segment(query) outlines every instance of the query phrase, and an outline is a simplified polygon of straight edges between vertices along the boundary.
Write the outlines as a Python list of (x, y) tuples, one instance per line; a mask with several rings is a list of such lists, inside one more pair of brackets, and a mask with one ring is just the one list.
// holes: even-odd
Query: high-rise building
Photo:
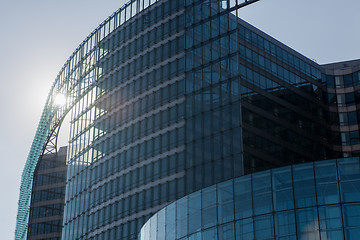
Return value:
[[(26, 230), (31, 192), (27, 187), (32, 185), (32, 175), (36, 164), (44, 149), (54, 149), (54, 139), (66, 114), (71, 111), (71, 126), (67, 165), (67, 176), (62, 239), (137, 239), (141, 228), (140, 239), (209, 239), (266, 239), (354, 239), (360, 225), (354, 215), (360, 208), (357, 204), (360, 186), (357, 155), (360, 149), (357, 106), (359, 102), (360, 60), (324, 65), (317, 64), (240, 19), (238, 9), (258, 0), (205, 0), (133, 0), (117, 11), (96, 29), (76, 50), (61, 70), (50, 92), (24, 171), (20, 195), (16, 239), (23, 239)], [(56, 103), (59, 96), (67, 97), (63, 106)]]
[(31, 200), (28, 226), (27, 239), (30, 240), (39, 240), (43, 239), (60, 240), (61, 238), (63, 215), (63, 210), (65, 198), (66, 170), (66, 161), (67, 147), (61, 147), (57, 153), (44, 154), (38, 162), (34, 175)]

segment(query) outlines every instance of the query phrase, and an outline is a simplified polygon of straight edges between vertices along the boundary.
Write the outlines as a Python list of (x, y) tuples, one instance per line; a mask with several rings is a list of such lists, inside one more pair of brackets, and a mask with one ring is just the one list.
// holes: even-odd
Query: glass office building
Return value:
[[(71, 125), (67, 165), (67, 176), (62, 239), (137, 239), (140, 229), (149, 218), (171, 203), (209, 187), (218, 188), (222, 182), (233, 182), (270, 169), (336, 158), (357, 156), (360, 146), (358, 139), (357, 105), (360, 61), (353, 61), (320, 66), (240, 19), (239, 9), (258, 0), (197, 1), (193, 0), (133, 0), (117, 11), (96, 29), (76, 50), (61, 70), (50, 92), (23, 174), (16, 233), (16, 239), (23, 239), (28, 219), (29, 193), (26, 186), (32, 186), (33, 168), (45, 148), (50, 145), (65, 115), (71, 111)], [(55, 99), (58, 94), (63, 94), (67, 98), (65, 106), (55, 106)]]
[(67, 148), (62, 146), (57, 154), (45, 154), (38, 163), (34, 175), (34, 182), (32, 188), (32, 192), (30, 210), (27, 237), (28, 240), (60, 240), (61, 238), (63, 215), (63, 210), (65, 198), (66, 174), (66, 162)]

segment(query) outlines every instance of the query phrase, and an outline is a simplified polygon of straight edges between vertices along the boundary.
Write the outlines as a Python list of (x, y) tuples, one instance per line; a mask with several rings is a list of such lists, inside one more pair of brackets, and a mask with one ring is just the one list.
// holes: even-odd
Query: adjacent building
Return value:
[(43, 155), (37, 165), (34, 175), (34, 182), (32, 188), (32, 193), (28, 226), (27, 239), (30, 240), (39, 240), (43, 239), (60, 240), (62, 231), (63, 213), (65, 197), (66, 175), (66, 160), (67, 148), (63, 147), (59, 149), (58, 153), (47, 154)]
[[(360, 225), (353, 214), (359, 211), (358, 153), (360, 149), (358, 115), (360, 80), (360, 60), (324, 65), (317, 64), (240, 19), (238, 9), (257, 1), (133, 0), (113, 14), (80, 45), (61, 70), (50, 92), (23, 176), (22, 186), (32, 185), (30, 178), (34, 165), (41, 154), (41, 148), (50, 144), (50, 138), (70, 110), (72, 117), (67, 159), (67, 174), (62, 239), (188, 239), (354, 239)], [(26, 223), (28, 194), (21, 189), (16, 239), (22, 239)], [(60, 107), (53, 104), (57, 94), (64, 94), (67, 98), (66, 104)]]

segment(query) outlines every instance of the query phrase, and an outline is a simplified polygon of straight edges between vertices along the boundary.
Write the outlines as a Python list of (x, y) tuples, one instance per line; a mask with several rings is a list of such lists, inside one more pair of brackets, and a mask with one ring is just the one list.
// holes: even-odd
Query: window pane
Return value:
[(253, 198), (254, 210), (254, 214), (260, 214), (267, 213), (271, 211), (272, 211), (272, 195), (271, 184), (270, 173), (269, 171), (265, 171), (258, 174), (254, 174), (253, 177)]
[(216, 188), (214, 187), (210, 187), (202, 192), (202, 219), (203, 221), (202, 228), (206, 228), (217, 225), (217, 214), (216, 195)]
[(251, 216), (252, 216), (252, 206), (251, 185), (251, 179), (249, 175), (237, 179), (234, 181), (235, 187), (234, 186), (235, 198), (235, 218), (238, 219), (245, 218)]
[(225, 224), (219, 227), (219, 240), (234, 240), (235, 236), (234, 235), (234, 224), (233, 222), (231, 223)]
[(346, 229), (345, 232), (345, 238), (350, 240), (354, 239), (358, 239), (358, 238), (360, 235), (360, 228), (357, 228), (353, 229)]
[(158, 224), (157, 227), (158, 227), (157, 230), (157, 238), (158, 240), (162, 240), (165, 239), (165, 209), (164, 209), (160, 211), (159, 212), (157, 215)]
[(201, 229), (201, 196), (199, 192), (192, 194), (189, 197), (189, 202), (188, 206), (189, 210), (189, 226), (188, 224), (189, 233), (192, 233), (197, 231)]
[(166, 209), (166, 239), (169, 240), (175, 239), (175, 204), (170, 204)]
[(293, 211), (288, 211), (290, 212), (284, 212), (276, 214), (275, 219), (276, 226), (275, 224), (276, 232), (276, 236), (279, 237), (288, 235), (296, 233), (295, 224), (295, 215)]
[(188, 239), (191, 240), (201, 240), (202, 236), (201, 238), (201, 232), (196, 232), (198, 233), (195, 233), (191, 235), (190, 235)]
[(321, 162), (315, 163), (315, 169), (316, 181), (317, 193), (318, 203), (319, 205), (328, 204), (338, 203), (339, 201), (338, 187), (337, 172), (335, 161), (328, 161), (324, 162)]
[(255, 217), (254, 220), (254, 225), (255, 239), (266, 239), (273, 238), (274, 236), (274, 230), (273, 219), (273, 215), (263, 215), (265, 216)]
[(344, 205), (343, 210), (343, 215), (344, 213), (343, 219), (344, 217), (344, 223), (345, 227), (355, 227), (360, 226), (360, 205), (358, 204), (354, 204), (352, 205)]
[(341, 228), (342, 225), (341, 220), (341, 216), (340, 207), (338, 206), (328, 206), (324, 207), (319, 207), (319, 214), (320, 228), (323, 229), (328, 229)]
[(272, 171), (273, 183), (274, 208), (278, 211), (290, 209), (293, 209), (294, 207), (293, 193), (292, 180), (291, 169), (289, 168), (285, 168), (287, 169), (277, 169)]
[(309, 208), (305, 209), (301, 209), (297, 210), (296, 214), (297, 220), (297, 230), (299, 239), (318, 240), (319, 238), (319, 230), (317, 213), (316, 208)]
[[(343, 231), (341, 230), (330, 230), (326, 231), (321, 231), (320, 236), (321, 234), (321, 239), (328, 239), (333, 240), (331, 239), (342, 240), (343, 238)], [(348, 239), (350, 239), (349, 237)]]
[(215, 227), (208, 229), (204, 231), (203, 230), (202, 236), (202, 240), (217, 240), (217, 228)]
[(223, 223), (231, 221), (234, 219), (234, 213), (233, 192), (233, 182), (231, 181), (229, 182), (225, 182), (225, 184), (219, 184), (218, 187), (218, 205), (219, 223)]
[(357, 159), (351, 160), (353, 159), (347, 159), (343, 161), (339, 160), (338, 167), (339, 165), (339, 171), (340, 185), (342, 200), (346, 202), (360, 201), (360, 165), (358, 160)]
[(294, 166), (293, 171), (294, 184), (295, 200), (296, 207), (301, 207), (314, 206), (316, 203), (315, 193), (314, 170), (312, 164), (308, 164), (304, 165)]
[(187, 202), (188, 204), (186, 196), (185, 198), (178, 200), (176, 206), (177, 204), (176, 220), (177, 220), (176, 224), (177, 232), (176, 230), (177, 236), (177, 238), (180, 238), (186, 235), (187, 233), (187, 220), (188, 222), (187, 215), (187, 209), (188, 211)]
[(247, 218), (247, 219), (236, 221), (235, 225), (236, 229), (236, 240), (251, 239), (255, 238), (254, 237), (253, 230), (253, 219), (251, 218)]

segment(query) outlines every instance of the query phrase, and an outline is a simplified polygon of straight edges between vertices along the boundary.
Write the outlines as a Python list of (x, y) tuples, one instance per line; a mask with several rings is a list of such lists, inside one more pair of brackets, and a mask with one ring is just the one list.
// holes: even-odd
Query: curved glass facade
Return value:
[(329, 122), (333, 127), (332, 138), (337, 148), (344, 152), (344, 156), (358, 156), (360, 151), (359, 130), (358, 125), (360, 117), (359, 107), (360, 99), (360, 94), (359, 90), (360, 86), (360, 72), (359, 61), (349, 61), (342, 63), (328, 64), (323, 66), (323, 78), (326, 79), (327, 87), (327, 103), (329, 107)]
[[(95, 67), (96, 81), (92, 89), (72, 110), (66, 197), (64, 217), (63, 239), (136, 239), (139, 229), (149, 217), (171, 202), (199, 189), (244, 174), (241, 151), (241, 112), (238, 68), (235, 61), (230, 70), (230, 59), (236, 60), (237, 40), (236, 28), (237, 24), (236, 11), (240, 4), (246, 5), (252, 2), (232, 1), (230, 5), (197, 2), (197, 6), (203, 6), (204, 16), (208, 27), (213, 26), (205, 35), (208, 41), (213, 41), (212, 46), (221, 52), (212, 56), (208, 63), (198, 64), (198, 35), (192, 35), (199, 19), (192, 19), (194, 9), (191, 2), (170, 0), (155, 2), (139, 13), (134, 15), (99, 42), (97, 46)], [(192, 76), (203, 67), (213, 69), (203, 86), (195, 87)], [(125, 14), (147, 1), (133, 1), (134, 5), (124, 11)], [(221, 50), (221, 40), (225, 44), (231, 43), (232, 48)], [(212, 119), (203, 126), (201, 122), (204, 116)], [(227, 30), (221, 30), (220, 24), (225, 24)], [(229, 23), (233, 27), (229, 33)], [(221, 60), (225, 63), (222, 70)], [(87, 74), (94, 74), (90, 70)]]
[[(16, 239), (25, 239), (33, 173), (38, 159), (55, 140), (58, 129), (66, 114), (71, 111), (71, 122), (62, 239), (136, 239), (141, 226), (154, 214), (172, 202), (196, 191), (247, 174), (294, 164), (330, 159), (357, 154), (357, 145), (348, 147), (340, 144), (339, 139), (350, 139), (355, 142), (358, 135), (351, 133), (358, 130), (355, 125), (348, 128), (341, 126), (341, 120), (351, 108), (337, 110), (329, 105), (330, 93), (336, 91), (329, 84), (330, 75), (341, 74), (315, 63), (240, 19), (238, 9), (259, 0), (198, 1), (194, 0), (132, 0), (102, 23), (76, 50), (61, 70), (50, 92), (24, 171), (19, 203)], [(58, 93), (65, 95), (67, 99), (65, 106), (58, 106), (53, 102)], [(351, 69), (352, 82), (358, 82), (359, 61)], [(266, 215), (274, 210), (274, 204), (271, 209), (263, 210)], [(343, 81), (347, 80), (346, 72), (341, 72)], [(351, 88), (339, 91), (349, 92), (358, 90)]]
[(360, 232), (359, 214), (360, 210), (360, 163), (359, 158), (352, 158), (323, 161), (312, 163), (300, 164), (251, 174), (223, 182), (196, 192), (180, 199), (164, 208), (149, 219), (142, 228), (138, 240), (161, 240), (170, 239), (193, 240), (208, 240), (279, 239), (294, 240), (298, 239), (325, 240), (354, 240), (358, 239)]
[(135, 15), (98, 43), (98, 59), (96, 66), (98, 79), (92, 96), (77, 104), (73, 110), (73, 117), (70, 136), (69, 165), (64, 220), (63, 239), (128, 239), (135, 238), (140, 227), (148, 216), (160, 209), (170, 201), (184, 195), (184, 142), (185, 122), (184, 117), (185, 99), (184, 95), (185, 87), (184, 70), (185, 66), (184, 53), (184, 1), (160, 1), (151, 3), (147, 1), (134, 1), (119, 14), (120, 19), (138, 8), (138, 4), (150, 5), (141, 14)]

